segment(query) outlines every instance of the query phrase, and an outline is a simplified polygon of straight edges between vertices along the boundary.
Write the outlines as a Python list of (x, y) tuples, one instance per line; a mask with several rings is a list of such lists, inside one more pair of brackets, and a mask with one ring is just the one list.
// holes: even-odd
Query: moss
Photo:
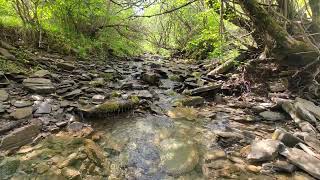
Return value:
[(9, 157), (7, 158), (6, 158), (1, 162), (0, 167), (0, 173), (1, 177), (5, 179), (11, 176), (15, 173), (16, 173), (17, 170), (20, 165), (20, 160), (16, 159), (18, 158)]
[(141, 101), (140, 100), (138, 96), (132, 96), (131, 95), (130, 100), (133, 104), (137, 104)]
[(95, 109), (95, 112), (99, 112), (103, 113), (114, 112), (120, 109), (121, 108), (119, 102), (115, 100), (111, 101), (109, 101), (99, 106)]
[(104, 73), (102, 76), (106, 82), (109, 82), (113, 80), (114, 78), (114, 77), (113, 73)]
[(112, 91), (111, 96), (111, 97), (118, 98), (116, 97), (121, 97), (121, 93), (117, 91)]

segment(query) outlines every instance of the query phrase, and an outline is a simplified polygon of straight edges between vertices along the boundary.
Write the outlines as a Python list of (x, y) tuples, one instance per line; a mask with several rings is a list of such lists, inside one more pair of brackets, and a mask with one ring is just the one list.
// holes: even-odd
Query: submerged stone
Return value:
[(169, 174), (176, 175), (180, 175), (192, 171), (198, 163), (199, 159), (198, 151), (196, 147), (192, 142), (188, 141), (184, 141), (176, 139), (166, 139), (160, 143), (160, 154), (161, 164)]
[(198, 119), (199, 117), (198, 111), (196, 109), (187, 107), (176, 107), (168, 112), (168, 116), (173, 119), (178, 120), (184, 120), (193, 121)]

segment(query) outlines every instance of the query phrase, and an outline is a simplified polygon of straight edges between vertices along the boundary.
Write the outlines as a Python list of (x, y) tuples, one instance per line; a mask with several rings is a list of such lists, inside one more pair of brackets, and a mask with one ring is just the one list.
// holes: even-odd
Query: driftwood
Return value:
[(224, 73), (231, 69), (234, 65), (234, 61), (236, 60), (233, 59), (231, 59), (227, 61), (222, 64), (213, 70), (208, 73), (208, 76), (213, 76), (215, 75)]

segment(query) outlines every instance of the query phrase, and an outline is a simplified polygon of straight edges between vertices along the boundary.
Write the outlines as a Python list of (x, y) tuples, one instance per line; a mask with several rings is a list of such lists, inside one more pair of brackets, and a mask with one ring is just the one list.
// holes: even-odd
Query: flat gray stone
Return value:
[(281, 155), (285, 156), (290, 162), (306, 172), (311, 175), (317, 179), (320, 179), (320, 160), (313, 156), (308, 154), (302, 150), (295, 148), (287, 148), (285, 151), (281, 152)]
[(11, 117), (17, 120), (24, 119), (32, 116), (32, 107), (27, 107), (25, 108), (19, 108), (15, 110), (15, 111), (10, 114), (10, 118)]
[(6, 90), (0, 89), (0, 102), (3, 101), (1, 102), (8, 100), (9, 96), (9, 94), (5, 91)]
[(52, 83), (51, 80), (42, 78), (27, 78), (29, 79), (25, 79), (23, 82), (24, 87), (33, 92), (41, 94), (49, 94), (54, 92), (55, 90), (55, 88)]
[(51, 113), (52, 109), (51, 103), (50, 105), (48, 102), (42, 102), (39, 106), (35, 112), (35, 114), (47, 114)]
[(4, 137), (3, 138), (0, 145), (0, 149), (5, 150), (7, 150), (13, 148), (22, 146), (32, 142), (33, 138), (35, 138), (40, 132), (41, 125), (39, 124), (31, 124), (17, 129)]
[(33, 102), (32, 101), (18, 100), (19, 101), (15, 101), (11, 103), (12, 105), (18, 108), (28, 107), (33, 105)]
[(263, 117), (264, 120), (271, 121), (275, 121), (284, 120), (285, 118), (285, 117), (282, 113), (270, 111), (265, 111), (258, 114), (262, 117)]
[(50, 75), (50, 72), (47, 70), (38, 70), (40, 71), (36, 71), (31, 77), (38, 78), (42, 78)]
[(268, 139), (266, 140), (254, 141), (251, 145), (251, 150), (247, 157), (248, 160), (252, 162), (261, 162), (273, 160), (278, 154), (282, 145), (282, 143), (281, 142), (277, 140), (272, 140)]

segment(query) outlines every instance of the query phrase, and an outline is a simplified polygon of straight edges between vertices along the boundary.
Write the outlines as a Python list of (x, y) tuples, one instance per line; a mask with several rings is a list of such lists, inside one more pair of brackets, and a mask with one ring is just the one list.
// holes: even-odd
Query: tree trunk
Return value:
[(312, 24), (310, 28), (310, 30), (313, 34), (314, 33), (313, 37), (318, 43), (320, 40), (320, 9), (320, 1), (318, 0), (309, 0), (309, 4), (312, 12)]
[(303, 66), (308, 64), (315, 60), (319, 55), (316, 48), (312, 44), (306, 43), (308, 42), (299, 41), (290, 36), (286, 29), (279, 24), (273, 17), (269, 15), (267, 11), (262, 7), (259, 4), (256, 0), (238, 0), (242, 8), (248, 15), (254, 24), (257, 28), (263, 30), (271, 36), (276, 42), (277, 47), (272, 51), (277, 55), (278, 55), (280, 60), (284, 63), (291, 65)]

